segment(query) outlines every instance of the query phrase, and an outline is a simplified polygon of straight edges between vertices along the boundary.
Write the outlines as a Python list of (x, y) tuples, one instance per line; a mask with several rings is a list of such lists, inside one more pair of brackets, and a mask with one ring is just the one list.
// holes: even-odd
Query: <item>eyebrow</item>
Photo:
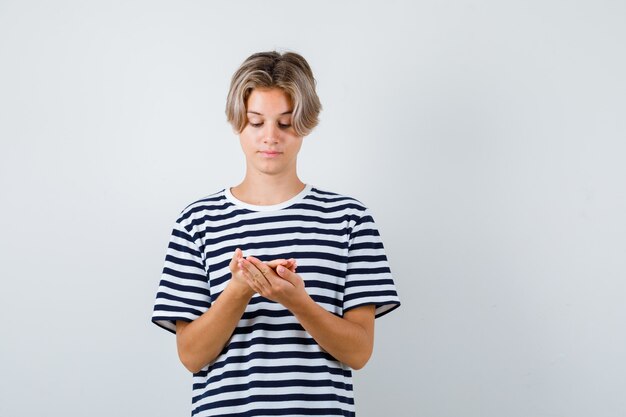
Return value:
[[(262, 115), (263, 114), (255, 111), (249, 110), (248, 109), (247, 113), (250, 113), (258, 115)], [(281, 113), (281, 115), (292, 114), (292, 110)]]

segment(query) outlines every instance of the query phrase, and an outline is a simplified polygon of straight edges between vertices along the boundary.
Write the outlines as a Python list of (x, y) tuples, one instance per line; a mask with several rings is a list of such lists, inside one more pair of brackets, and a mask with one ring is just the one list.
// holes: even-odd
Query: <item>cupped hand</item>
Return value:
[(241, 257), (238, 261), (239, 267), (243, 274), (250, 288), (264, 297), (281, 304), (289, 309), (304, 301), (308, 296), (305, 287), (303, 279), (292, 270), (287, 268), (281, 262), (277, 265), (275, 270), (267, 263), (265, 263), (254, 257), (249, 256), (246, 258)]
[[(244, 294), (251, 297), (256, 291), (249, 286), (243, 270), (239, 266), (240, 262), (244, 259), (242, 250), (238, 247), (234, 253), (229, 266), (232, 278), (229, 284), (235, 287)], [(297, 266), (296, 260), (292, 258), (288, 259), (281, 259), (283, 258), (269, 261), (263, 263), (276, 272), (277, 267), (281, 266), (294, 273), (295, 273)]]

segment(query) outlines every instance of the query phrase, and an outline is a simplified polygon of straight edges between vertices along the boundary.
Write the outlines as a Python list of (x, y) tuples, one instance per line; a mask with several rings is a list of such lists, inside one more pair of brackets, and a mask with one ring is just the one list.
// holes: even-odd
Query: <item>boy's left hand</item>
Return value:
[(265, 263), (254, 257), (249, 256), (239, 260), (239, 267), (243, 272), (249, 286), (255, 291), (264, 297), (281, 304), (289, 309), (302, 303), (308, 298), (303, 279), (292, 270), (279, 263), (274, 270), (269, 263)]

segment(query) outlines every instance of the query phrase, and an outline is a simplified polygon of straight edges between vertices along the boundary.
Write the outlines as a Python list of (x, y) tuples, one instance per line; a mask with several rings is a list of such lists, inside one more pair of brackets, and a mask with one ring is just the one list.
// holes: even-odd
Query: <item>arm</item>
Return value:
[[(227, 343), (241, 318), (254, 292), (248, 285), (242, 273), (237, 267), (238, 260), (242, 258), (242, 251), (238, 248), (234, 254), (229, 267), (232, 273), (232, 277), (223, 292), (206, 312), (192, 322), (177, 320), (176, 325), (176, 338), (179, 357), (184, 366), (193, 373), (197, 372), (217, 357)], [(275, 260), (267, 263), (268, 267), (274, 268), (279, 265), (284, 265), (295, 271), (295, 260)]]
[(282, 304), (292, 312), (304, 328), (315, 340), (319, 345), (336, 359), (357, 370), (362, 368), (370, 358), (373, 349), (374, 331), (374, 305), (360, 306), (346, 312), (343, 318), (336, 316), (319, 305), (309, 296), (305, 289), (303, 280), (300, 276), (286, 268), (278, 266), (275, 271), (252, 256), (246, 259), (240, 258), (239, 263), (241, 270), (245, 271), (245, 278), (252, 289), (265, 297)]
[(227, 343), (252, 296), (253, 292), (246, 283), (241, 273), (236, 273), (237, 260), (242, 257), (241, 249), (237, 249), (231, 261), (230, 266), (232, 277), (223, 292), (207, 311), (192, 322), (176, 321), (176, 339), (179, 358), (186, 368), (193, 373), (197, 372), (217, 357)]
[(303, 305), (294, 307), (292, 311), (305, 329), (317, 342), (320, 346), (338, 360), (357, 370), (363, 368), (368, 361), (373, 351), (374, 331), (374, 305), (367, 305), (354, 308), (345, 313), (343, 318), (336, 316), (325, 309), (308, 297), (309, 301)]

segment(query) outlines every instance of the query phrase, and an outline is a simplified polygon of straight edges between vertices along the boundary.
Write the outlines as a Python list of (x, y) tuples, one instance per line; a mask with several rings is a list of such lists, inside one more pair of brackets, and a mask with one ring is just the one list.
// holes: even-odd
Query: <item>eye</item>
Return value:
[(263, 123), (262, 122), (258, 123), (255, 123), (249, 122), (250, 126), (255, 127), (253, 128), (258, 128), (262, 126)]
[(284, 124), (280, 123), (278, 124), (281, 129), (286, 129), (292, 126), (290, 125), (292, 124)]

